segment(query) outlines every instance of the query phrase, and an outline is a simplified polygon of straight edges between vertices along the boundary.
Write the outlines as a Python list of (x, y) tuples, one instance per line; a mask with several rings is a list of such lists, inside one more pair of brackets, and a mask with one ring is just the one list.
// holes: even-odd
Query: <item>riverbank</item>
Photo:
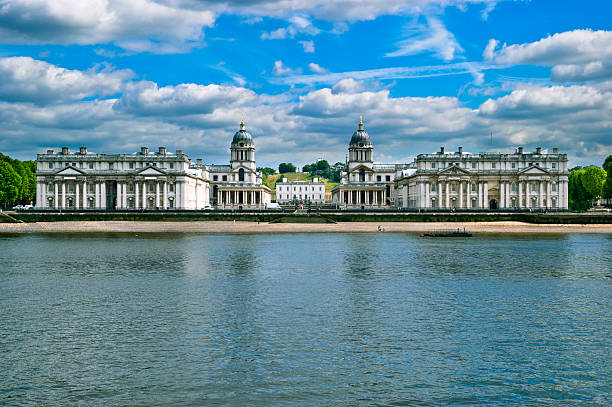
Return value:
[(217, 221), (171, 222), (157, 221), (153, 222), (139, 221), (107, 221), (103, 222), (89, 221), (61, 221), (55, 222), (20, 223), (14, 224), (0, 223), (0, 233), (159, 233), (378, 233), (378, 227), (382, 226), (386, 232), (397, 233), (420, 233), (434, 230), (463, 228), (472, 233), (507, 234), (557, 234), (580, 233), (607, 233), (612, 234), (612, 224), (535, 224), (511, 221), (507, 222), (439, 222), (434, 224), (426, 222), (345, 222), (333, 224), (301, 223), (263, 223), (239, 221)]

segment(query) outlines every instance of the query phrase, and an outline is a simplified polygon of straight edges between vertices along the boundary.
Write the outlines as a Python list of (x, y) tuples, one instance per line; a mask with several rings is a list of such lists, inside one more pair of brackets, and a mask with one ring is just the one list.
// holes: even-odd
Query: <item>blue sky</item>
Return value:
[(243, 116), (256, 141), (258, 165), (275, 166), (286, 160), (301, 165), (322, 157), (332, 162), (344, 160), (350, 136), (362, 114), (375, 147), (376, 162), (407, 162), (420, 153), (461, 146), (470, 152), (495, 151), (510, 152), (519, 145), (528, 149), (557, 147), (568, 153), (571, 165), (600, 164), (612, 149), (612, 2), (599, 1), (393, 0), (381, 1), (265, 0), (211, 1), (189, 0), (80, 0), (0, 0), (0, 151), (26, 160), (49, 148), (88, 146), (93, 152), (136, 152), (140, 146), (177, 148), (210, 164), (227, 162), (229, 143)]

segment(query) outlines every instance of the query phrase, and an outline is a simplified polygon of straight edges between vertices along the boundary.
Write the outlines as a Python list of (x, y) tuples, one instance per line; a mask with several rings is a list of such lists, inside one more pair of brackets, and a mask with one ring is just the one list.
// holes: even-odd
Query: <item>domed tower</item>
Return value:
[(360, 119), (358, 129), (353, 134), (349, 144), (349, 168), (352, 169), (361, 165), (371, 168), (373, 167), (373, 146), (368, 133), (364, 130), (364, 126), (361, 117)]
[(231, 158), (230, 163), (232, 168), (245, 167), (254, 172), (256, 171), (255, 156), (254, 158), (255, 147), (251, 135), (249, 132), (248, 133), (243, 119), (240, 124), (240, 128), (233, 137), (230, 149), (231, 151)]

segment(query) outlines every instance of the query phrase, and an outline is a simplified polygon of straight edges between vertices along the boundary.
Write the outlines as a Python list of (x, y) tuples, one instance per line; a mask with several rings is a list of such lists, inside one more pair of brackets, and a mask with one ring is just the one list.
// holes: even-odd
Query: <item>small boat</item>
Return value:
[(439, 230), (424, 233), (420, 234), (420, 237), (472, 237), (471, 233), (467, 232), (465, 228), (462, 230), (459, 228), (455, 229)]

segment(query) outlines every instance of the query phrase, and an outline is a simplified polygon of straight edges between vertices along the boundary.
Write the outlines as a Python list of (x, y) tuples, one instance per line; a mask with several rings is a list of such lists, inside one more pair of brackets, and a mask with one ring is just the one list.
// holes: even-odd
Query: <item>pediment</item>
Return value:
[(150, 166), (136, 172), (136, 174), (141, 175), (164, 175), (167, 173), (155, 167)]
[(457, 166), (452, 166), (444, 169), (440, 171), (440, 174), (472, 174), (467, 170)]
[(541, 168), (541, 167), (534, 165), (520, 171), (519, 174), (539, 175), (549, 174), (550, 173), (546, 170)]
[(55, 174), (58, 175), (84, 175), (86, 174), (82, 171), (74, 167), (70, 166), (69, 166), (57, 171)]
[(365, 165), (359, 165), (357, 166), (351, 170), (351, 172), (360, 171), (358, 170), (364, 169), (366, 173), (367, 172), (373, 173), (374, 172), (373, 169)]

